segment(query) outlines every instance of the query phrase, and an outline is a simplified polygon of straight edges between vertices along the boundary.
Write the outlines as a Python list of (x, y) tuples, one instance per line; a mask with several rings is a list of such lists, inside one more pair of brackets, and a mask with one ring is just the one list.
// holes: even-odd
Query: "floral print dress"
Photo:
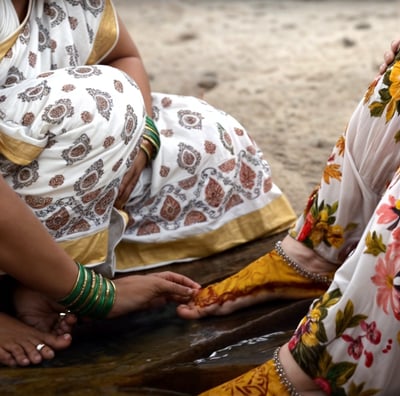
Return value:
[(400, 62), (398, 57), (383, 77), (374, 81), (354, 113), (343, 136), (338, 141), (324, 171), (320, 187), (311, 195), (309, 203), (291, 233), (295, 237), (327, 259), (339, 265), (344, 262), (335, 275), (333, 283), (324, 295), (313, 303), (308, 313), (300, 323), (289, 343), (289, 348), (296, 361), (328, 395), (400, 395), (400, 377), (398, 371), (400, 356), (400, 152), (400, 101)]

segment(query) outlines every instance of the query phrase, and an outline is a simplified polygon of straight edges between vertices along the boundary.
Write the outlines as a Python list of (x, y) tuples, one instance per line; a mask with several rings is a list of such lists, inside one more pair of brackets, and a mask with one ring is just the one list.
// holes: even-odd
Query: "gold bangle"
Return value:
[(149, 150), (144, 143), (143, 141), (140, 145), (140, 150), (141, 148), (144, 152), (147, 158), (147, 163), (150, 163), (151, 161), (151, 154)]

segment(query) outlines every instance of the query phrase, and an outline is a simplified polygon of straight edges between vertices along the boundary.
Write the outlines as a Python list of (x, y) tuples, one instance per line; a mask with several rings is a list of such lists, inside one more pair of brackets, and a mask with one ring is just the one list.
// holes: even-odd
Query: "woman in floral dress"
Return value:
[(395, 395), (400, 393), (400, 378), (398, 374), (398, 364), (400, 356), (400, 90), (400, 54), (382, 76), (372, 83), (353, 114), (344, 134), (338, 140), (324, 170), (320, 185), (311, 195), (307, 206), (288, 236), (270, 252), (230, 278), (201, 290), (190, 304), (180, 306), (180, 314), (188, 319), (213, 314), (224, 314), (256, 302), (283, 296), (286, 284), (290, 287), (288, 294), (291, 298), (316, 297), (307, 314), (298, 326), (289, 342), (275, 351), (273, 359), (243, 375), (205, 393), (203, 395)]

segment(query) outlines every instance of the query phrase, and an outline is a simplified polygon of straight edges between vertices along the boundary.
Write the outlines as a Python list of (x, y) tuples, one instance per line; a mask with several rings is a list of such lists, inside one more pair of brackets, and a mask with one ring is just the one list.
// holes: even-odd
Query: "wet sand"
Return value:
[(312, 188), (318, 183), (322, 168), (333, 144), (344, 129), (353, 110), (376, 74), (384, 52), (394, 38), (399, 37), (400, 1), (292, 0), (116, 0), (117, 8), (140, 49), (150, 75), (153, 91), (201, 96), (212, 104), (237, 117), (259, 144), (272, 168), (274, 180), (287, 195), (297, 212), (301, 211)]

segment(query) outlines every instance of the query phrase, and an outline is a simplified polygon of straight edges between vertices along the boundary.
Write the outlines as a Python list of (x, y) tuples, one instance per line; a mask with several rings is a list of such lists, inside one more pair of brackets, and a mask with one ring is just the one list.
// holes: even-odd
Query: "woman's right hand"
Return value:
[(110, 318), (134, 311), (152, 308), (164, 305), (169, 301), (173, 301), (179, 303), (187, 303), (197, 292), (201, 286), (187, 277), (183, 275), (168, 271), (144, 275), (133, 275), (119, 278), (114, 280), (116, 288), (116, 297), (113, 309), (110, 314)]
[(124, 176), (120, 185), (118, 195), (116, 200), (114, 204), (115, 208), (119, 209), (123, 209), (130, 196), (131, 193), (134, 189), (139, 178), (147, 163), (147, 159), (146, 155), (143, 150), (140, 149), (133, 162), (130, 168)]

